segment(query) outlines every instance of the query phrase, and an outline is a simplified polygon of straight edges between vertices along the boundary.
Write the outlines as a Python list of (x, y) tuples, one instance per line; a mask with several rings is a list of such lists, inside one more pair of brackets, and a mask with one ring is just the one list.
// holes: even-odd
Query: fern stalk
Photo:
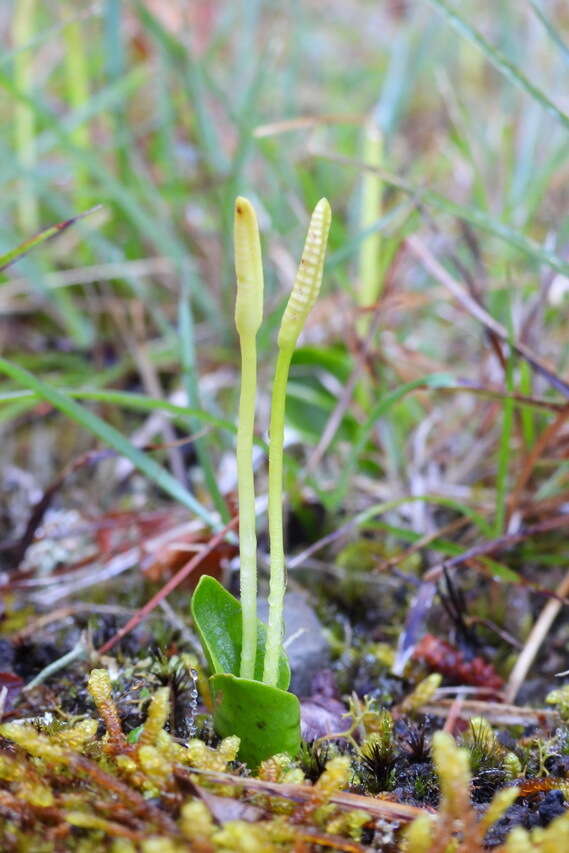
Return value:
[(278, 353), (272, 395), (270, 425), (269, 466), (269, 506), (270, 570), (269, 613), (263, 675), (263, 682), (273, 685), (277, 684), (279, 660), (282, 645), (284, 597), (286, 582), (283, 529), (283, 454), (286, 388), (291, 360), (296, 343), (320, 290), (327, 240), (331, 218), (330, 207), (326, 199), (321, 199), (313, 212), (303, 252), (292, 291), (283, 316), (278, 336)]
[(240, 560), (240, 587), (242, 610), (242, 643), (240, 673), (242, 678), (254, 678), (257, 638), (257, 552), (254, 477), (252, 458), (257, 377), (256, 362), (256, 335), (262, 320), (263, 290), (263, 276), (259, 230), (254, 210), (246, 199), (240, 197), (236, 200), (234, 220), (235, 265), (237, 280), (237, 295), (235, 313), (235, 321), (240, 340), (241, 358), (241, 380), (237, 442)]

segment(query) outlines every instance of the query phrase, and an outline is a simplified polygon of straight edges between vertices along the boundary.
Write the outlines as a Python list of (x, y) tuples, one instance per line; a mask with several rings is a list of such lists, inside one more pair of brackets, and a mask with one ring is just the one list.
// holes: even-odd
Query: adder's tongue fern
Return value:
[(262, 321), (263, 309), (263, 276), (262, 259), (258, 224), (253, 207), (247, 199), (238, 196), (235, 203), (234, 231), (235, 265), (237, 281), (237, 291), (235, 311), (235, 323), (240, 336), (256, 335)]
[(321, 199), (315, 207), (311, 220), (303, 252), (292, 291), (282, 319), (278, 337), (278, 351), (272, 395), (270, 426), (269, 469), (269, 502), (270, 572), (269, 617), (264, 661), (263, 682), (276, 686), (283, 631), (283, 610), (285, 586), (286, 582), (283, 535), (282, 489), (283, 449), (286, 387), (291, 359), (296, 343), (320, 290), (328, 235), (331, 219), (331, 210), (327, 199)]
[[(240, 340), (242, 368), (237, 443), (238, 491), (240, 521), (240, 564), (242, 619), (242, 642), (240, 672), (242, 678), (254, 679), (257, 643), (256, 599), (257, 595), (255, 512), (252, 455), (256, 389), (256, 335), (262, 321), (263, 281), (262, 261), (258, 226), (253, 208), (247, 200), (241, 197), (236, 200), (234, 225), (235, 263), (237, 282), (235, 321)], [(278, 351), (271, 405), (269, 462), (269, 501), (270, 569), (269, 617), (264, 663), (263, 681), (271, 685), (277, 685), (283, 627), (283, 609), (285, 586), (282, 499), (282, 467), (286, 387), (291, 359), (297, 341), (320, 290), (326, 246), (331, 217), (330, 207), (326, 199), (321, 199), (314, 210), (295, 282), (281, 322), (278, 338)]]
[(277, 340), (280, 349), (294, 349), (297, 340), (304, 326), (309, 313), (316, 302), (320, 289), (328, 236), (331, 220), (331, 210), (327, 199), (323, 198), (318, 203), (313, 211), (302, 255), (291, 294), (282, 318)]
[(241, 677), (252, 679), (254, 675), (257, 643), (257, 620), (256, 616), (257, 584), (254, 480), (252, 458), (256, 391), (256, 335), (262, 321), (263, 303), (263, 269), (258, 224), (252, 205), (246, 199), (238, 197), (235, 204), (234, 231), (235, 263), (237, 286), (235, 321), (240, 341), (241, 355), (241, 382), (237, 439), (237, 454), (240, 556), (240, 588), (242, 607), (242, 643), (240, 673)]

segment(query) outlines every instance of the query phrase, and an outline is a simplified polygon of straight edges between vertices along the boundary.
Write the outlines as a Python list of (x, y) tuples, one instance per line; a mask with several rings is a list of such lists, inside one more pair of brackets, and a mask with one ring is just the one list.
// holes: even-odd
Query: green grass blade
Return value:
[[(163, 209), (148, 210), (141, 205), (139, 199), (130, 189), (120, 182), (98, 157), (93, 157), (91, 151), (86, 151), (74, 145), (62, 123), (41, 103), (18, 90), (9, 76), (0, 69), (0, 83), (17, 101), (27, 104), (55, 134), (60, 144), (75, 161), (84, 164), (85, 168), (100, 185), (99, 194), (107, 197), (109, 202), (113, 200), (130, 222), (161, 254), (169, 253), (177, 261), (191, 264), (183, 245), (171, 229), (162, 225)], [(219, 311), (209, 292), (198, 286), (197, 280), (192, 278), (193, 296), (214, 323), (219, 323)], [(7, 181), (8, 177), (4, 171), (0, 178)], [(13, 168), (8, 174), (13, 173)]]
[[(64, 327), (78, 346), (88, 346), (93, 341), (93, 333), (91, 324), (87, 318), (76, 306), (70, 293), (62, 289), (55, 291), (50, 291), (45, 285), (43, 274), (33, 266), (28, 264), (27, 273), (33, 281), (38, 283), (40, 290), (53, 302), (56, 312), (60, 315)], [(0, 256), (0, 272), (4, 271), (23, 258), (33, 249), (37, 246), (60, 235), (72, 225), (94, 212), (99, 207), (96, 207), (54, 225), (50, 226), (10, 251)]]
[(194, 58), (187, 47), (164, 28), (158, 19), (141, 0), (135, 0), (135, 5), (141, 21), (146, 29), (161, 43), (166, 53), (182, 72), (186, 90), (192, 109), (192, 114), (195, 124), (195, 131), (203, 156), (214, 171), (224, 172), (227, 166), (226, 158), (214, 123), (211, 116), (211, 111), (206, 103), (207, 87), (201, 60)]
[[(58, 119), (57, 124), (53, 129), (47, 129), (37, 136), (37, 155), (45, 155), (61, 143), (62, 136), (66, 136), (71, 146), (84, 151), (88, 146), (87, 124), (94, 118), (105, 116), (110, 112), (120, 109), (128, 99), (134, 98), (138, 90), (148, 85), (153, 70), (143, 63), (125, 73), (120, 79), (113, 81), (93, 94), (86, 100), (79, 102), (80, 93), (74, 94), (71, 109)], [(44, 124), (46, 114), (41, 106), (38, 108)], [(88, 172), (86, 162), (78, 163), (84, 171)], [(93, 152), (89, 151), (87, 155), (93, 159)]]
[[(64, 29), (63, 33), (65, 44), (65, 67), (68, 102), (76, 112), (80, 112), (89, 101), (89, 76), (87, 60), (88, 56), (85, 43), (82, 22), (74, 21)], [(79, 209), (86, 207), (88, 203), (88, 175), (83, 165), (79, 163), (75, 175), (75, 201)], [(73, 132), (72, 142), (79, 147), (86, 149), (89, 145), (89, 127), (85, 124), (79, 124)], [(71, 15), (73, 10), (73, 4), (70, 0), (66, 0), (61, 6), (64, 15)]]
[[(522, 432), (526, 448), (530, 449), (535, 440), (535, 416), (530, 406), (522, 406), (521, 415)], [(530, 366), (526, 361), (521, 360), (519, 366), (519, 390), (522, 395), (531, 396), (533, 389), (533, 378)]]
[[(120, 406), (130, 410), (147, 412), (158, 411), (169, 414), (182, 423), (191, 418), (215, 428), (234, 434), (236, 433), (236, 426), (230, 421), (216, 417), (200, 409), (182, 406), (166, 401), (131, 392), (111, 390), (73, 389), (60, 389), (68, 398), (86, 400)], [(37, 400), (42, 398), (38, 392), (30, 389), (11, 391), (0, 393), (0, 405), (7, 404), (17, 401), (29, 401), (29, 405), (34, 405)], [(259, 446), (265, 448), (265, 444), (259, 440)]]
[[(363, 243), (373, 235), (385, 231), (390, 227), (398, 229), (415, 209), (412, 201), (406, 200), (394, 206), (382, 216), (343, 242), (342, 246), (331, 253), (326, 262), (325, 267), (327, 272), (359, 252)], [(380, 175), (384, 174), (380, 169)]]
[[(199, 401), (198, 370), (194, 334), (194, 327), (190, 301), (189, 287), (185, 281), (179, 303), (179, 337), (180, 359), (182, 370), (182, 383), (185, 389), (189, 405), (195, 409), (199, 409)], [(195, 437), (194, 446), (202, 471), (206, 487), (215, 507), (225, 524), (229, 521), (230, 515), (227, 505), (220, 492), (211, 459), (211, 453), (208, 442), (205, 437)], [(195, 432), (195, 422), (190, 419), (190, 430)]]
[[(381, 295), (383, 287), (381, 260), (381, 233), (377, 230), (360, 245), (358, 264), (358, 278), (357, 303), (360, 308), (372, 308)], [(362, 231), (371, 226), (381, 218), (383, 198), (382, 182), (376, 170), (366, 170), (362, 176), (360, 222)], [(384, 142), (382, 133), (371, 119), (363, 128), (363, 158), (369, 165), (381, 169), (384, 157)], [(363, 338), (369, 329), (371, 314), (362, 314), (358, 319), (357, 326), (359, 333)]]
[(335, 488), (330, 494), (327, 502), (330, 508), (338, 508), (342, 502), (349, 486), (349, 480), (358, 463), (359, 458), (378, 419), (387, 413), (391, 407), (409, 393), (421, 387), (435, 388), (453, 386), (456, 381), (448, 374), (437, 373), (428, 375), (400, 386), (387, 394), (373, 406), (367, 418), (360, 428), (357, 436), (352, 446), (349, 458), (345, 462)]
[[(128, 410), (146, 412), (159, 411), (164, 414), (168, 414), (182, 425), (186, 425), (189, 418), (235, 436), (237, 430), (236, 425), (231, 421), (217, 417), (203, 410), (178, 405), (165, 400), (161, 400), (132, 392), (110, 390), (74, 389), (65, 388), (64, 392), (69, 398), (89, 401), (100, 402), (119, 406)], [(32, 390), (18, 390), (0, 393), (0, 406), (4, 406), (0, 415), (3, 421), (8, 420), (14, 415), (3, 416), (7, 408), (12, 405), (21, 404), (23, 412), (30, 409), (42, 396)], [(254, 442), (266, 455), (268, 451), (268, 446), (260, 437), (255, 437)]]
[[(514, 418), (514, 407), (512, 398), (508, 396), (504, 399), (502, 411), (502, 425), (498, 453), (498, 460), (496, 480), (496, 501), (494, 537), (500, 537), (505, 531), (508, 490), (508, 478), (512, 449)], [(513, 353), (509, 354), (506, 367), (506, 391), (511, 394), (513, 388)]]
[(490, 44), (481, 33), (465, 20), (457, 10), (444, 0), (427, 0), (430, 4), (443, 13), (454, 29), (478, 47), (493, 66), (522, 91), (542, 106), (547, 112), (558, 120), (563, 127), (569, 130), (569, 116), (550, 100), (547, 95), (524, 74), (519, 67), (497, 48)]
[[(399, 189), (420, 201), (443, 212), (463, 220), (493, 235), (529, 257), (538, 265), (544, 264), (569, 277), (569, 262), (540, 245), (519, 231), (494, 218), (477, 208), (457, 203), (433, 190), (416, 185), (411, 182), (392, 173), (379, 169), (378, 173), (384, 182)], [(361, 169), (366, 168), (365, 164), (357, 160), (337, 155), (331, 155), (319, 151), (316, 156)], [(335, 253), (330, 258), (336, 260)], [(382, 227), (377, 222), (376, 227)]]
[(353, 522), (360, 526), (364, 526), (372, 519), (377, 516), (382, 515), (410, 503), (421, 502), (430, 503), (446, 507), (467, 518), (477, 527), (483, 536), (490, 538), (492, 534), (493, 528), (481, 514), (462, 502), (454, 499), (436, 495), (408, 495), (401, 498), (372, 505), (354, 517)]
[[(123, 0), (105, 0), (104, 7), (104, 41), (105, 73), (109, 81), (119, 83), (126, 76), (126, 59), (123, 41), (122, 10), (124, 5)], [(123, 143), (124, 135), (124, 125), (121, 112), (117, 105), (109, 114), (109, 120), (112, 130), (116, 155), (117, 175), (123, 181), (128, 170), (128, 152), (126, 147)]]
[[(480, 557), (480, 562), (488, 569), (488, 573), (497, 579), (505, 582), (524, 583), (519, 574), (504, 564), (487, 557)], [(380, 521), (365, 524), (368, 529), (375, 529), (387, 532), (397, 538), (413, 544), (422, 538), (422, 534), (417, 532)], [(429, 550), (440, 552), (443, 556), (454, 557), (460, 556), (466, 549), (454, 542), (442, 538), (431, 541), (428, 546)]]
[(178, 502), (194, 513), (214, 530), (221, 529), (220, 521), (211, 513), (186, 489), (170, 474), (150, 457), (137, 448), (116, 429), (88, 410), (84, 408), (63, 392), (42, 381), (26, 370), (11, 362), (0, 358), (0, 371), (21, 385), (33, 391), (49, 402), (57, 409), (121, 455), (125, 456), (135, 467), (157, 486)]
[[(15, 105), (13, 121), (15, 148), (18, 161), (25, 170), (35, 165), (37, 157), (35, 142), (35, 115), (32, 109), (22, 101)], [(12, 35), (15, 49), (24, 47), (33, 37), (37, 10), (36, 0), (20, 0), (14, 6)], [(38, 201), (33, 183), (29, 177), (24, 177), (20, 188), (17, 205), (19, 224), (23, 233), (29, 233), (37, 230), (39, 223)], [(23, 50), (14, 57), (14, 77), (15, 85), (24, 92), (30, 93), (34, 80), (33, 55), (27, 50)]]
[(93, 213), (101, 207), (99, 205), (71, 218), (47, 227), (34, 236), (25, 241), (15, 248), (7, 252), (0, 256), (0, 272), (3, 272), (29, 253), (33, 249), (37, 246), (60, 235), (77, 222)]
[(535, 14), (544, 27), (547, 33), (560, 52), (566, 62), (569, 63), (569, 47), (561, 37), (559, 31), (549, 19), (545, 15), (540, 5), (534, 0), (530, 0), (530, 4)]

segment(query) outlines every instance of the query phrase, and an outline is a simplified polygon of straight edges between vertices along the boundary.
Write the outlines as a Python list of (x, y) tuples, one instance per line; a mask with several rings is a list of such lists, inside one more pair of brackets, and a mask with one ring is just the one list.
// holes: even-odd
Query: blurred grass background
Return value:
[[(236, 407), (238, 355), (233, 320), (232, 214), (236, 194), (251, 197), (260, 217), (265, 258), (267, 313), (259, 341), (262, 383), (259, 438), (266, 425), (276, 326), (292, 281), (310, 210), (321, 195), (329, 198), (334, 214), (324, 289), (295, 362), (287, 405), (290, 427), (287, 484), (293, 503), (310, 496), (332, 511), (365, 509), (375, 502), (392, 501), (401, 525), (419, 535), (438, 526), (433, 501), (469, 518), (482, 533), (500, 535), (513, 520), (540, 518), (566, 502), (568, 469), (563, 431), (569, 337), (567, 330), (569, 111), (566, 82), (569, 62), (569, 12), (562, 2), (403, 0), (322, 4), (312, 0), (187, 3), (182, 0), (101, 0), (97, 2), (14, 0), (1, 10), (0, 252), (8, 251), (42, 228), (99, 204), (100, 209), (5, 272), (0, 283), (0, 434), (6, 495), (17, 471), (31, 472), (34, 488), (42, 490), (69, 460), (94, 445), (93, 434), (115, 448), (164, 491), (207, 519), (228, 516), (227, 499), (234, 487), (231, 458)], [(501, 340), (445, 286), (444, 269), (468, 297), (506, 330)], [(78, 501), (110, 507), (120, 496), (101, 473)], [(167, 448), (149, 455), (135, 449), (154, 441)], [(194, 434), (191, 455), (177, 439)], [(519, 345), (540, 358), (540, 365), (520, 353)], [(550, 440), (535, 444), (554, 421)], [(10, 507), (4, 525), (18, 525)]]

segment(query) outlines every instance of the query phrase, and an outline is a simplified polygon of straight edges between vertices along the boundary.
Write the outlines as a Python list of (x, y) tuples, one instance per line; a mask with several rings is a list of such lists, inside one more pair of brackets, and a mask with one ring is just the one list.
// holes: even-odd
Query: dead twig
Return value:
[(547, 602), (542, 610), (531, 631), (511, 673), (505, 689), (506, 701), (513, 702), (535, 659), (539, 650), (562, 606), (565, 602), (565, 598), (569, 593), (569, 572), (556, 589), (556, 598)]
[(565, 396), (569, 398), (569, 384), (560, 377), (547, 365), (526, 345), (520, 341), (513, 340), (504, 326), (496, 320), (473, 299), (459, 282), (444, 268), (420, 239), (413, 235), (406, 238), (406, 245), (432, 276), (449, 290), (455, 298), (470, 315), (479, 321), (486, 330), (492, 333), (503, 342), (510, 345), (517, 354), (523, 358), (557, 390)]
[(137, 612), (117, 633), (100, 647), (97, 651), (98, 655), (106, 654), (127, 634), (132, 630), (181, 583), (191, 574), (210, 553), (224, 541), (226, 534), (237, 526), (239, 518), (235, 516), (227, 525), (210, 539), (209, 543), (189, 561), (141, 608)]
[(546, 428), (535, 442), (524, 462), (513, 489), (508, 500), (508, 517), (511, 518), (520, 503), (524, 490), (532, 474), (534, 468), (548, 446), (558, 433), (569, 417), (569, 407), (565, 407), (558, 415)]
[[(200, 769), (189, 769), (177, 764), (174, 769), (174, 775), (180, 779), (191, 781), (193, 775), (203, 776), (213, 782), (224, 785), (237, 786), (274, 796), (288, 799), (301, 804), (310, 802), (315, 796), (315, 790), (311, 786), (299, 784), (276, 783), (254, 778), (235, 776), (229, 773), (212, 771)], [(382, 800), (342, 791), (331, 795), (329, 802), (345, 810), (361, 809), (374, 817), (406, 823), (422, 815), (429, 814), (430, 810), (387, 800)]]
[[(554, 728), (561, 723), (561, 718), (558, 712), (552, 709), (521, 707), (509, 704), (468, 699), (463, 699), (458, 714), (459, 718), (466, 720), (482, 716), (490, 723), (496, 725), (518, 725), (527, 726), (534, 725), (543, 727)], [(454, 699), (436, 699), (422, 706), (421, 711), (426, 714), (446, 718), (454, 709)], [(455, 688), (459, 690), (463, 688)]]
[[(404, 627), (401, 632), (395, 662), (392, 669), (394, 674), (401, 675), (424, 629), (424, 625), (434, 597), (436, 593), (436, 583), (443, 575), (445, 571), (481, 557), (489, 556), (507, 550), (516, 544), (537, 535), (569, 525), (569, 513), (550, 518), (536, 524), (476, 545), (466, 550), (461, 554), (439, 563), (426, 572), (409, 608)], [(520, 578), (519, 585), (555, 600), (559, 605), (569, 603), (566, 598), (569, 589), (560, 597), (558, 591), (552, 591)], [(483, 569), (482, 563), (477, 563), (479, 570)]]

